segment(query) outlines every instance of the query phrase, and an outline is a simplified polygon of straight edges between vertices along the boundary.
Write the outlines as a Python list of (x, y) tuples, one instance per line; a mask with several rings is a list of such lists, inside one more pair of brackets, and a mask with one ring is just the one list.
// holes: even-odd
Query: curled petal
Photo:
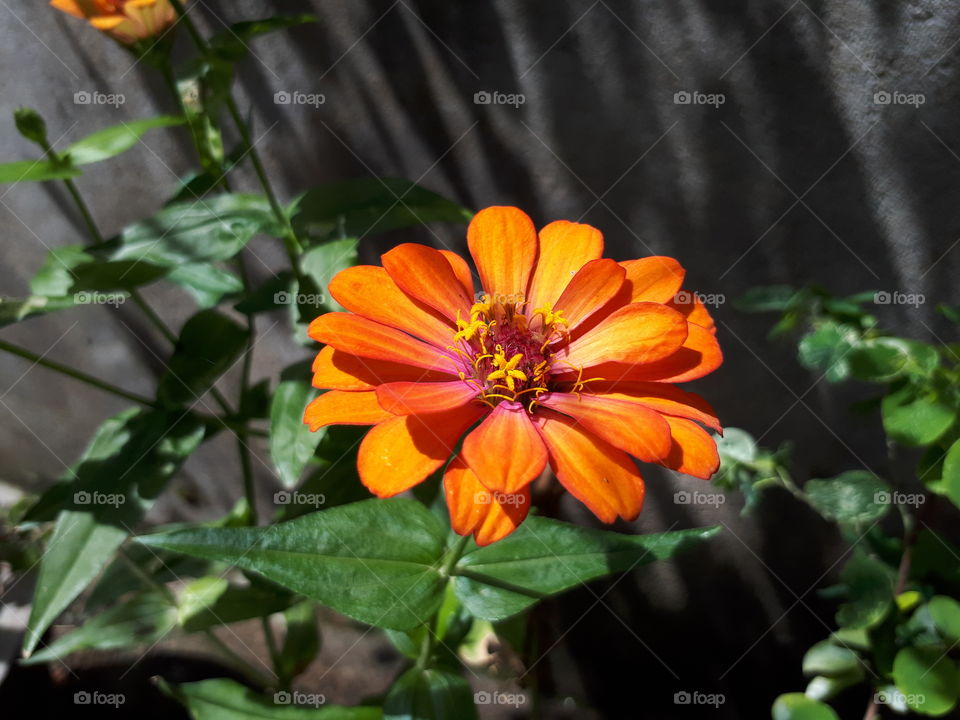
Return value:
[(468, 318), (474, 299), (467, 292), (450, 262), (440, 251), (425, 245), (413, 243), (406, 243), (393, 248), (382, 256), (383, 266), (397, 285), (412, 298), (432, 308), (455, 323), (458, 317)]
[(628, 302), (646, 302), (668, 303), (679, 291), (686, 272), (674, 258), (663, 256), (653, 256), (619, 263), (626, 269), (625, 289), (629, 290), (630, 296)]
[(373, 427), (361, 442), (358, 455), (358, 470), (362, 483), (379, 497), (390, 497), (406, 490), (421, 482), (445, 463), (462, 434), (481, 417), (484, 411), (479, 406), (467, 405), (457, 409), (421, 418), (413, 415), (394, 417)]
[(530, 218), (516, 207), (489, 207), (477, 213), (469, 224), (467, 234), (469, 249), (478, 271), (483, 289), (488, 293), (501, 297), (515, 297), (526, 293), (529, 278), (538, 254), (538, 240), (536, 231)]
[(333, 390), (321, 394), (307, 405), (304, 414), (304, 423), (310, 426), (310, 431), (315, 431), (324, 426), (334, 424), (359, 425), (373, 425), (394, 417), (393, 414), (383, 409), (377, 400), (376, 393), (371, 391), (352, 392)]
[(439, 251), (447, 260), (450, 264), (453, 270), (455, 275), (460, 282), (469, 297), (475, 298), (475, 294), (473, 278), (471, 270), (467, 262), (458, 254), (448, 250), (440, 249)]
[(491, 490), (514, 494), (538, 477), (546, 465), (547, 451), (539, 434), (522, 404), (511, 401), (502, 401), (484, 420), (481, 424), (467, 435), (463, 443), (462, 457), (484, 485)]
[(587, 263), (601, 258), (603, 250), (603, 237), (599, 230), (588, 225), (564, 221), (554, 221), (539, 231), (539, 253), (527, 296), (528, 308), (532, 311), (544, 305), (557, 306), (557, 301), (578, 270)]
[(528, 515), (531, 500), (529, 485), (512, 495), (487, 489), (459, 456), (451, 461), (444, 476), (444, 489), (452, 528), (460, 535), (473, 534), (477, 544), (483, 546), (502, 539), (514, 531)]
[(575, 420), (549, 410), (541, 410), (537, 417), (550, 455), (550, 465), (558, 479), (569, 492), (582, 502), (603, 522), (612, 523), (618, 516), (627, 520), (635, 519), (642, 507), (645, 490), (642, 478), (636, 466), (628, 455), (581, 428)]
[(711, 436), (694, 422), (683, 418), (666, 416), (665, 418), (670, 425), (673, 444), (669, 456), (660, 464), (671, 469), (703, 479), (709, 479), (719, 468), (720, 460), (715, 441)]
[(681, 291), (667, 304), (680, 312), (687, 317), (688, 321), (705, 328), (714, 333), (716, 332), (714, 320), (702, 302), (695, 294), (685, 291)]
[(563, 311), (567, 330), (572, 331), (604, 308), (618, 293), (623, 285), (625, 274), (623, 268), (611, 259), (598, 259), (590, 262), (581, 267), (572, 278), (556, 302), (555, 309)]
[[(671, 384), (655, 382), (635, 382), (608, 383), (604, 381), (589, 384), (589, 393), (599, 397), (613, 399), (642, 405), (665, 415), (681, 417), (697, 421), (718, 432), (723, 432), (715, 410), (699, 395), (685, 391)], [(615, 385), (616, 389), (611, 392), (606, 389)]]

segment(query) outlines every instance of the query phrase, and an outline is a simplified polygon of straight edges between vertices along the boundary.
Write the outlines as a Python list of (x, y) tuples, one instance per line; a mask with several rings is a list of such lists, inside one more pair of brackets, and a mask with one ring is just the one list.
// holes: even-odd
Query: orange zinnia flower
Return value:
[(88, 19), (92, 26), (105, 32), (118, 41), (126, 45), (130, 45), (142, 40), (156, 36), (176, 21), (176, 12), (168, 0), (51, 0), (51, 6), (82, 19)]
[(466, 235), (484, 292), (476, 297), (470, 268), (460, 255), (418, 244), (403, 244), (382, 255), (383, 266), (355, 266), (339, 272), (328, 285), (331, 294), (348, 312), (325, 313), (310, 324), (309, 336), (325, 345), (313, 365), (315, 387), (329, 390), (307, 405), (304, 420), (314, 430), (329, 424), (374, 425), (361, 442), (357, 464), (361, 480), (376, 496), (389, 497), (409, 489), (443, 466), (464, 438), (443, 477), (452, 528), (484, 545), (508, 535), (524, 520), (530, 505), (530, 485), (549, 464), (561, 484), (604, 522), (637, 517), (643, 503), (644, 483), (631, 457), (708, 479), (720, 464), (714, 440), (699, 424), (721, 431), (716, 414), (704, 400), (673, 385), (707, 375), (723, 362), (712, 319), (700, 300), (680, 290), (685, 271), (673, 258), (651, 257), (618, 263), (602, 257), (603, 235), (592, 226), (557, 220), (537, 233), (531, 219), (516, 207), (491, 207), (476, 214)]

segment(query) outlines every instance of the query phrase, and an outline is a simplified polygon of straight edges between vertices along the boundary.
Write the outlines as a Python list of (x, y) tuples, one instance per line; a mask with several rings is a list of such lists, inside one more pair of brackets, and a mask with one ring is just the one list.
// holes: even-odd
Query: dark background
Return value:
[[(790, 440), (800, 480), (861, 468), (890, 476), (877, 416), (859, 421), (848, 408), (864, 391), (836, 388), (798, 367), (792, 346), (767, 342), (771, 317), (740, 314), (731, 303), (753, 285), (818, 283), (841, 295), (874, 289), (925, 295), (921, 306), (877, 306), (877, 314), (895, 331), (933, 342), (956, 341), (934, 304), (958, 302), (960, 141), (957, 125), (960, 5), (947, 1), (574, 1), (218, 2), (195, 0), (190, 13), (204, 29), (276, 13), (316, 12), (321, 23), (257, 40), (235, 83), (241, 107), (252, 113), (257, 144), (284, 198), (322, 182), (374, 175), (408, 177), (475, 210), (494, 203), (522, 206), (540, 226), (555, 219), (583, 220), (601, 229), (616, 260), (661, 253), (677, 257), (688, 270), (687, 286), (727, 298), (714, 312), (726, 358), (723, 368), (692, 387), (712, 401), (725, 425), (746, 428), (770, 448)], [(846, 550), (827, 526), (787, 496), (768, 496), (760, 514), (742, 518), (736, 495), (720, 508), (676, 505), (674, 491), (705, 488), (695, 480), (649, 471), (647, 507), (632, 529), (640, 533), (723, 522), (724, 535), (684, 559), (576, 591), (544, 606), (538, 618), (548, 656), (534, 670), (547, 698), (571, 697), (606, 718), (634, 717), (638, 703), (646, 717), (765, 717), (776, 694), (803, 689), (799, 658), (808, 646), (828, 634), (835, 605), (814, 592), (833, 580)], [(0, 1), (0, 160), (31, 158), (34, 150), (15, 133), (10, 113), (21, 104), (43, 112), (58, 148), (105, 125), (174, 110), (159, 77), (93, 30), (39, 2)], [(93, 428), (124, 404), (8, 356), (0, 356), (0, 481), (30, 489), (42, 488), (79, 454)], [(149, 392), (166, 348), (131, 307), (72, 310), (5, 329), (3, 337), (139, 392)], [(88, 168), (79, 183), (105, 233), (156, 211), (193, 162), (188, 135), (180, 131), (155, 131), (124, 157)], [(79, 242), (81, 225), (59, 185), (0, 187), (1, 295), (22, 295), (48, 248)], [(173, 494), (151, 515), (156, 520), (211, 518), (227, 509), (238, 492), (239, 475), (230, 438), (221, 438), (191, 459)], [(255, 374), (267, 378), (311, 352), (293, 342), (282, 313), (260, 319)], [(193, 304), (176, 288), (158, 285), (146, 293), (176, 327), (190, 314)], [(283, 262), (276, 243), (252, 243), (254, 275), (262, 280)], [(675, 706), (672, 695), (679, 690), (726, 694), (720, 709)], [(463, 227), (436, 227), (413, 238), (465, 251)], [(119, 108), (73, 104), (75, 91), (124, 93)], [(319, 108), (274, 104), (278, 90), (325, 94)], [(476, 105), (475, 92), (523, 93), (524, 105)], [(720, 107), (674, 103), (679, 91), (724, 94)], [(875, 104), (877, 91), (924, 95), (921, 106)], [(362, 240), (366, 261), (410, 233)], [(263, 445), (257, 467), (265, 499), (275, 484)], [(589, 524), (586, 511), (567, 498), (561, 508), (568, 518)], [(859, 718), (867, 698), (856, 696), (841, 715)], [(257, 189), (248, 173), (243, 188)]]

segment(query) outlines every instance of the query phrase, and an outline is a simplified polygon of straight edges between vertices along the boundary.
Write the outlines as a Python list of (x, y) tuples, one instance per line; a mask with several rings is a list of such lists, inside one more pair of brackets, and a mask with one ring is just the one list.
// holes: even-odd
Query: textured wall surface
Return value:
[[(865, 467), (884, 474), (887, 458), (879, 433), (854, 428), (847, 407), (857, 393), (838, 392), (797, 366), (791, 349), (765, 340), (770, 318), (739, 314), (729, 302), (753, 285), (819, 283), (840, 294), (876, 289), (924, 294), (924, 305), (877, 307), (885, 323), (922, 339), (954, 341), (934, 311), (934, 301), (959, 303), (960, 141), (957, 130), (960, 5), (944, 0), (839, 1), (608, 0), (327, 2), (194, 2), (192, 11), (205, 28), (274, 12), (316, 12), (320, 24), (257, 40), (237, 80), (241, 106), (251, 110), (260, 149), (285, 198), (317, 182), (378, 174), (411, 178), (474, 209), (493, 204), (519, 204), (540, 224), (559, 218), (587, 221), (605, 232), (609, 254), (618, 259), (654, 254), (676, 255), (688, 269), (688, 286), (728, 298), (715, 312), (727, 362), (695, 388), (715, 403), (725, 424), (747, 428), (769, 445), (794, 441), (800, 478)], [(694, 481), (650, 472), (647, 508), (635, 526), (640, 532), (722, 522), (729, 532), (688, 560), (573, 593), (544, 610), (544, 621), (560, 643), (547, 662), (576, 677), (561, 689), (585, 697), (607, 717), (639, 692), (652, 717), (674, 717), (673, 692), (683, 689), (728, 694), (716, 717), (762, 717), (777, 693), (802, 688), (798, 662), (804, 647), (827, 634), (833, 607), (809, 591), (840, 562), (843, 549), (814, 516), (787, 498), (771, 497), (763, 517), (740, 518), (738, 503), (692, 508), (673, 504), (674, 490), (699, 487)], [(0, 3), (0, 159), (30, 158), (32, 149), (14, 130), (10, 112), (20, 104), (44, 113), (59, 147), (104, 125), (172, 110), (159, 77), (98, 35), (41, 3)], [(93, 427), (124, 404), (10, 357), (0, 355), (0, 480), (41, 487), (73, 461)], [(3, 337), (139, 392), (148, 392), (167, 351), (133, 307), (73, 310), (2, 330)], [(156, 209), (193, 161), (185, 133), (157, 131), (120, 159), (90, 168), (79, 183), (102, 227), (111, 233)], [(48, 248), (79, 242), (80, 223), (59, 187), (27, 185), (0, 188), (3, 257), (0, 294), (21, 296)], [(157, 508), (156, 518), (213, 516), (239, 491), (231, 439), (221, 437), (189, 462), (178, 497)], [(261, 318), (254, 373), (271, 377), (306, 353), (292, 341), (282, 313)], [(146, 292), (175, 327), (191, 312), (191, 302), (174, 288), (154, 287)], [(282, 261), (275, 243), (254, 242), (256, 276), (264, 278)], [(416, 239), (464, 250), (463, 228), (440, 227)], [(278, 90), (325, 94), (319, 107), (274, 104)], [(120, 107), (74, 104), (74, 92), (124, 93)], [(522, 106), (474, 104), (480, 91), (524, 95)], [(678, 92), (724, 95), (720, 106), (674, 102)], [(877, 92), (923, 95), (923, 104), (877, 103)], [(367, 258), (402, 236), (364, 240)], [(267, 496), (272, 477), (266, 460), (257, 467)], [(586, 513), (571, 502), (564, 510), (587, 523)]]

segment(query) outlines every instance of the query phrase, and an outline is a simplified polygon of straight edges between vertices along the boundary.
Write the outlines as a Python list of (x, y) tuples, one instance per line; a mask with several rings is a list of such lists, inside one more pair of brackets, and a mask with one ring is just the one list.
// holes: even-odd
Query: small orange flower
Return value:
[(88, 20), (93, 27), (105, 32), (118, 41), (126, 45), (130, 45), (142, 40), (155, 37), (176, 21), (176, 11), (168, 0), (50, 0), (52, 6), (79, 18)]
[(330, 283), (329, 292), (348, 312), (327, 313), (312, 321), (308, 335), (325, 346), (314, 361), (314, 387), (329, 390), (307, 405), (304, 421), (314, 430), (329, 424), (373, 425), (359, 448), (358, 467), (361, 480), (374, 494), (385, 498), (406, 491), (443, 466), (464, 439), (444, 474), (444, 488), (453, 528), (462, 535), (473, 533), (478, 544), (485, 545), (510, 534), (527, 517), (531, 484), (549, 464), (561, 484), (606, 523), (638, 516), (644, 497), (644, 483), (632, 457), (707, 479), (720, 464), (714, 440), (699, 424), (721, 431), (716, 414), (703, 399), (673, 385), (707, 375), (723, 362), (712, 319), (696, 296), (680, 291), (685, 270), (671, 257), (651, 257), (618, 263), (602, 257), (603, 235), (592, 226), (557, 220), (537, 233), (530, 218), (516, 207), (490, 207), (476, 214), (467, 231), (468, 243), (484, 291), (477, 296), (468, 263), (454, 253), (417, 244), (403, 244), (382, 255), (383, 266), (355, 266), (339, 272)]

